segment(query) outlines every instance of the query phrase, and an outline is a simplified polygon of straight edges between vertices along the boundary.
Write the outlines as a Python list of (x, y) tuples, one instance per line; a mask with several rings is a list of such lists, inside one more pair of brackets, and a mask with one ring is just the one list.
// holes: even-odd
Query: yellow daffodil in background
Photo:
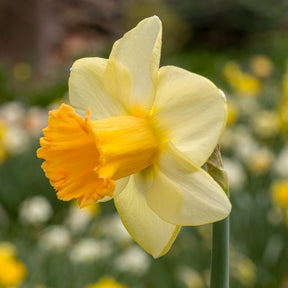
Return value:
[(97, 283), (93, 284), (91, 284), (85, 287), (86, 288), (128, 288), (128, 286), (121, 284), (116, 281), (111, 277), (106, 276), (106, 277), (101, 278)]
[(19, 261), (16, 257), (16, 249), (13, 244), (12, 244), (8, 242), (0, 242), (0, 287), (6, 288), (7, 287), (13, 287), (19, 284), (23, 281), (26, 276), (26, 269), (23, 263)]
[(274, 203), (278, 206), (283, 208), (287, 208), (288, 210), (288, 180), (277, 180), (279, 181), (275, 181), (272, 186), (272, 195)]
[(7, 157), (7, 153), (6, 148), (3, 142), (4, 136), (7, 130), (7, 128), (5, 124), (3, 123), (2, 122), (0, 118), (0, 164), (4, 162), (5, 161)]
[(239, 112), (237, 107), (235, 103), (232, 102), (228, 102), (227, 108), (228, 110), (227, 120), (226, 125), (228, 126), (232, 125), (236, 122), (237, 122)]
[(226, 122), (227, 112), (225, 96), (213, 83), (203, 77), (173, 66), (159, 67), (162, 30), (161, 22), (157, 15), (143, 20), (114, 44), (109, 59), (95, 58), (84, 58), (74, 62), (69, 81), (69, 94), (71, 106), (62, 104), (58, 110), (51, 110), (47, 128), (43, 130), (44, 136), (40, 141), (41, 147), (38, 151), (38, 157), (46, 160), (41, 166), (56, 191), (59, 199), (67, 201), (78, 198), (80, 208), (98, 201), (106, 201), (113, 198), (123, 224), (132, 236), (144, 249), (155, 257), (159, 257), (167, 252), (175, 239), (182, 225), (199, 225), (213, 222), (223, 219), (230, 213), (231, 205), (226, 195), (220, 187), (201, 167), (206, 162), (217, 143)]
[(288, 180), (284, 179), (280, 180), (278, 180), (274, 181), (271, 187), (272, 197), (273, 202), (276, 207), (277, 208), (278, 208), (281, 214), (279, 215), (283, 215), (284, 220), (286, 225), (288, 226)]
[(261, 92), (262, 88), (261, 82), (255, 77), (252, 74), (248, 73), (242, 71), (240, 66), (236, 63), (236, 62), (232, 61), (227, 63), (223, 69), (223, 75), (225, 79), (231, 87), (231, 88), (241, 95), (251, 97), (255, 97)]

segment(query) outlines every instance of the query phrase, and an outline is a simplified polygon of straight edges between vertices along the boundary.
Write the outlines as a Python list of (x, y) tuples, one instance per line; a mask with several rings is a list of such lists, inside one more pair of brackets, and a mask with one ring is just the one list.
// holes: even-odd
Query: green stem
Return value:
[[(211, 260), (211, 284), (210, 288), (229, 288), (229, 216), (221, 221), (213, 223), (212, 255)], [(207, 168), (208, 172), (213, 178), (222, 188), (229, 197), (229, 187), (228, 178), (226, 173), (224, 169), (219, 145), (217, 145), (207, 162)]]
[(211, 270), (211, 284), (210, 288), (229, 288), (229, 221), (229, 215), (228, 217), (220, 221), (213, 224), (213, 234), (212, 247)]

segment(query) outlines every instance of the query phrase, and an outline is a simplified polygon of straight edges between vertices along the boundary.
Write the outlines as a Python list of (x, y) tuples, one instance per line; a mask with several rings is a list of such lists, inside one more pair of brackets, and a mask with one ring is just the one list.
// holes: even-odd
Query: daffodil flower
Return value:
[(225, 125), (227, 115), (225, 95), (212, 83), (203, 77), (173, 66), (159, 67), (162, 30), (161, 22), (156, 15), (142, 21), (114, 44), (109, 59), (95, 58), (83, 58), (73, 64), (69, 81), (69, 94), (71, 106), (63, 104), (58, 110), (51, 110), (47, 128), (43, 130), (44, 136), (40, 141), (41, 147), (38, 151), (38, 157), (47, 160), (41, 165), (55, 190), (59, 199), (67, 201), (77, 198), (80, 207), (99, 201), (106, 201), (113, 198), (123, 224), (137, 243), (156, 258), (164, 254), (170, 249), (182, 225), (199, 225), (213, 222), (223, 219), (230, 213), (231, 205), (226, 195), (217, 183), (201, 168), (212, 152)]

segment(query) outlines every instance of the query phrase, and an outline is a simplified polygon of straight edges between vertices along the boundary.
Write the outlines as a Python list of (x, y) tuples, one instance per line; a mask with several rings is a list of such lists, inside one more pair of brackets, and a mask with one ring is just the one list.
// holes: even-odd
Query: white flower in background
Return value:
[(236, 131), (234, 143), (234, 150), (237, 157), (254, 172), (259, 173), (263, 173), (267, 171), (271, 166), (274, 156), (271, 150), (265, 147), (261, 147), (258, 143), (253, 137), (251, 132), (246, 128), (240, 125)]
[(65, 227), (61, 225), (54, 225), (49, 227), (48, 227), (39, 238), (39, 243), (40, 247), (46, 250), (63, 250), (69, 246), (71, 242), (71, 236), (68, 229)]
[(113, 251), (113, 247), (112, 246), (108, 241), (104, 240), (97, 240), (89, 238), (88, 238), (80, 240), (71, 250), (70, 249), (69, 256), (71, 262), (76, 263), (90, 263), (94, 261), (99, 260), (106, 258), (107, 258), (111, 255)]
[[(250, 156), (250, 151), (253, 151), (258, 148), (256, 141), (252, 138), (252, 133), (247, 126), (241, 125), (235, 125), (232, 127), (228, 127), (228, 128), (224, 130), (223, 134), (221, 136), (219, 143), (221, 147), (221, 150), (225, 151), (226, 150), (233, 150), (240, 159), (245, 162)], [(243, 147), (242, 148), (242, 143), (247, 144), (247, 146)]]
[(77, 206), (73, 204), (73, 205), (70, 206), (67, 217), (65, 220), (65, 223), (74, 234), (82, 233), (87, 227), (90, 222), (94, 216), (91, 210), (85, 208), (81, 209)]
[(273, 137), (279, 132), (280, 128), (280, 121), (279, 117), (276, 112), (270, 111), (264, 111), (263, 109), (263, 111), (256, 113), (253, 120), (253, 127), (256, 134), (263, 138), (269, 138)]
[(131, 243), (132, 242), (132, 238), (123, 225), (118, 214), (116, 214), (116, 213), (112, 215), (103, 219), (101, 223), (101, 227), (100, 229), (105, 236), (107, 236), (112, 239), (120, 246), (124, 246)]
[(239, 97), (238, 99), (237, 97), (237, 101), (236, 105), (239, 110), (239, 113), (243, 118), (252, 117), (259, 111), (262, 109), (259, 106), (259, 102), (256, 98), (244, 97)]
[(31, 107), (28, 111), (28, 112), (25, 118), (25, 127), (29, 134), (33, 136), (38, 136), (40, 135), (43, 128), (47, 125), (48, 121), (48, 117), (47, 112), (46, 110), (39, 107)]
[(249, 163), (251, 156), (257, 152), (259, 148), (258, 144), (252, 137), (248, 130), (243, 127), (239, 127), (242, 128), (238, 130), (236, 135), (235, 136), (235, 142), (234, 149), (236, 154), (239, 158), (241, 160), (246, 164)]
[(24, 105), (20, 102), (14, 101), (12, 102), (8, 102), (1, 105), (0, 110), (0, 118), (4, 120), (4, 122), (8, 125), (22, 125), (25, 115), (26, 111)]
[(40, 225), (46, 222), (52, 215), (53, 211), (49, 202), (45, 197), (41, 196), (35, 196), (25, 200), (22, 204), (20, 208), (20, 221), (24, 223), (35, 225), (35, 226)]
[(40, 134), (41, 130), (46, 124), (48, 119), (46, 110), (36, 107), (30, 107), (27, 113), (24, 105), (20, 102), (14, 101), (1, 104), (0, 109), (0, 142), (0, 161), (6, 160), (6, 155), (12, 155), (21, 153), (26, 151), (30, 144), (31, 140), (31, 136), (37, 136)]
[(280, 176), (284, 178), (288, 178), (288, 145), (286, 145), (280, 152), (275, 161), (273, 167), (276, 173)]
[(18, 126), (11, 126), (4, 135), (2, 140), (4, 146), (9, 154), (16, 154), (24, 152), (28, 147), (30, 142), (30, 139), (28, 134), (22, 127)]
[(224, 157), (223, 156), (224, 168), (228, 175), (230, 189), (234, 192), (234, 191), (238, 191), (243, 188), (243, 187), (246, 182), (247, 178), (243, 167), (242, 164), (238, 161)]
[(128, 248), (127, 248), (127, 249), (115, 259), (115, 263), (114, 264), (117, 270), (121, 272), (128, 272), (140, 276), (145, 274), (149, 268), (151, 263), (151, 260), (147, 254), (139, 247), (135, 245), (134, 245)]

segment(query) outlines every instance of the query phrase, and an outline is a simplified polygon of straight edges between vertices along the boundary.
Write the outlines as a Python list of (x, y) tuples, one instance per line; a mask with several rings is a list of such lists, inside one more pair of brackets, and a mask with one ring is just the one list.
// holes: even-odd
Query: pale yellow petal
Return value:
[(115, 61), (116, 60), (108, 60), (105, 72), (104, 73), (104, 86), (106, 91), (116, 99), (118, 99), (121, 104), (128, 110), (130, 110), (130, 102), (129, 98), (131, 93), (131, 86), (132, 86), (130, 74), (128, 70), (125, 66), (120, 63)]
[(155, 258), (159, 257), (167, 253), (174, 241), (180, 229), (180, 226), (167, 223), (157, 216), (148, 206), (145, 199), (145, 192), (148, 188), (149, 184), (152, 180), (149, 175), (145, 177), (142, 172), (134, 175), (130, 177), (129, 182), (125, 189), (120, 194), (114, 198), (115, 204), (122, 221), (127, 230), (136, 242), (147, 252)]
[(164, 220), (175, 225), (200, 225), (217, 221), (223, 219), (229, 215), (231, 208), (230, 201), (220, 186), (205, 171), (200, 168), (196, 167), (178, 151), (170, 145), (169, 149), (163, 151), (159, 161), (159, 165), (155, 165), (154, 180), (151, 188), (147, 191), (146, 196), (147, 202), (150, 208)]
[(85, 117), (87, 108), (91, 108), (92, 113), (90, 119), (93, 120), (97, 120), (108, 117), (126, 114), (125, 110), (117, 98), (115, 98), (108, 94), (104, 87), (104, 74), (107, 64), (107, 59), (96, 58), (81, 58), (72, 65), (69, 81), (69, 97), (71, 105), (80, 116)]
[(225, 126), (227, 114), (226, 109), (226, 102), (224, 94), (211, 82), (207, 79), (201, 76), (173, 66), (166, 66), (159, 69), (158, 86), (157, 93), (153, 109), (154, 118), (160, 132), (176, 146), (180, 151), (184, 153), (195, 163), (200, 167), (206, 162), (217, 143), (220, 135)]
[[(150, 109), (153, 103), (155, 94), (155, 87), (157, 83), (157, 72), (159, 67), (161, 47), (162, 27), (161, 21), (156, 15), (145, 19), (139, 23), (136, 27), (128, 32), (120, 39), (115, 43), (111, 52), (109, 59), (114, 60), (127, 68), (130, 74), (132, 83), (130, 99), (130, 103), (132, 107), (136, 108), (140, 107), (147, 111)], [(116, 76), (116, 78), (121, 78), (121, 76)]]

